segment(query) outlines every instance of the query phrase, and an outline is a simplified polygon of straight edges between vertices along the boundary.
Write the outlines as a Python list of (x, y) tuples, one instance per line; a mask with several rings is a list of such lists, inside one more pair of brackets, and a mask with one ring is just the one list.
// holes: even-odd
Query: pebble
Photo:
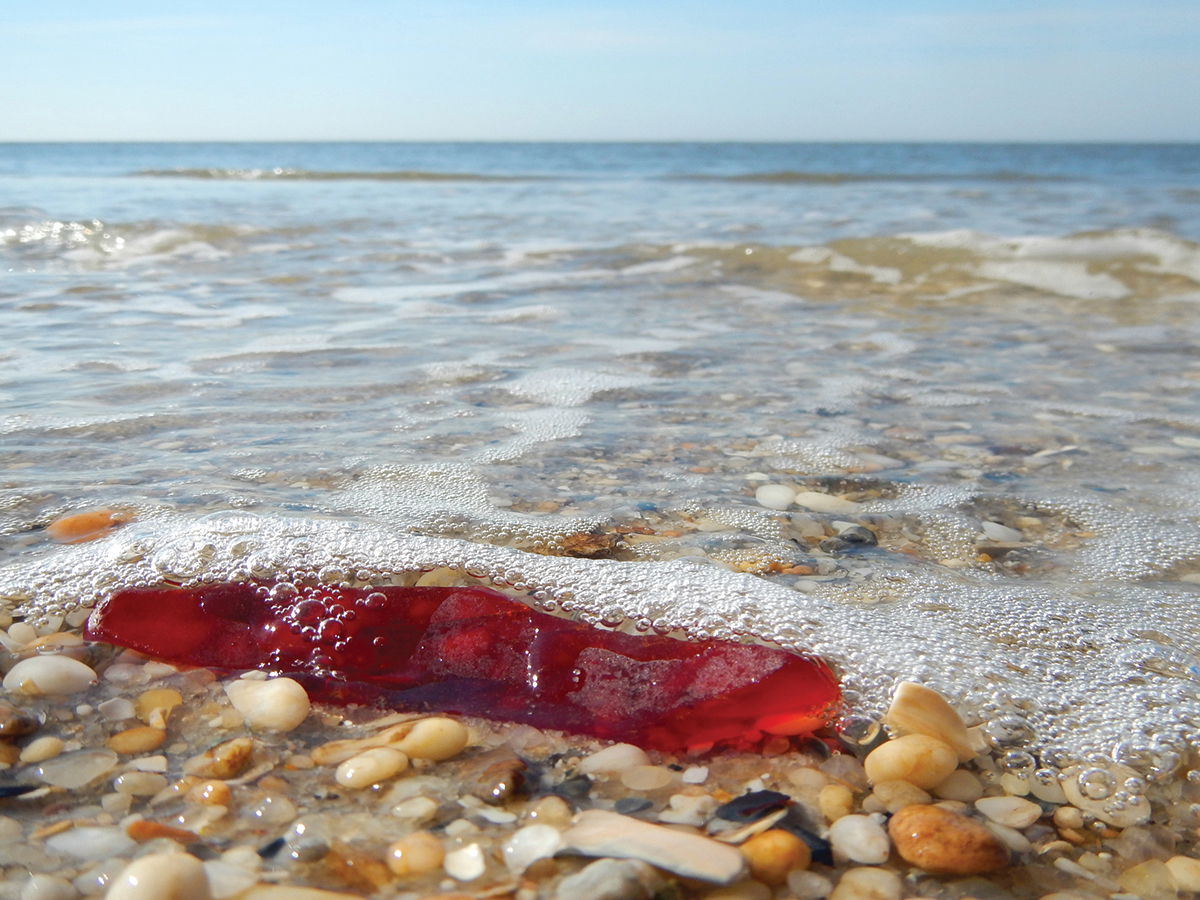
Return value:
[(65, 753), (41, 764), (35, 771), (42, 781), (53, 786), (73, 790), (83, 787), (114, 769), (118, 763), (118, 755), (109, 749), (101, 750), (97, 749)]
[(179, 691), (167, 688), (147, 690), (138, 697), (135, 709), (137, 717), (146, 724), (158, 727), (165, 727), (165, 720), (171, 710), (182, 703), (182, 697)]
[(885, 720), (890, 730), (900, 735), (919, 734), (938, 739), (953, 747), (961, 763), (968, 761), (976, 755), (966, 727), (960, 716), (938, 692), (913, 682), (902, 682), (896, 689)]
[(224, 781), (217, 779), (210, 779), (201, 782), (190, 788), (187, 795), (187, 800), (204, 805), (211, 805), (228, 806), (232, 795), (231, 789)]
[(86, 690), (97, 682), (96, 672), (85, 664), (66, 655), (50, 655), (30, 658), (19, 661), (2, 680), (3, 687), (8, 691), (36, 695), (44, 694), (61, 695), (77, 693)]
[(790, 506), (797, 495), (793, 489), (783, 485), (775, 484), (766, 484), (757, 488), (754, 499), (763, 507), (775, 510), (785, 510)]
[(118, 793), (133, 796), (153, 796), (163, 790), (169, 785), (166, 778), (159, 774), (140, 772), (124, 772), (113, 781), (113, 789)]
[(112, 883), (105, 896), (106, 900), (211, 900), (211, 895), (202, 862), (189, 854), (176, 852), (164, 852), (144, 856), (129, 864)]
[(130, 852), (136, 845), (120, 827), (87, 826), (73, 828), (48, 837), (45, 842), (46, 848), (52, 853), (69, 855), (86, 860), (103, 860)]
[(486, 869), (486, 859), (479, 843), (472, 843), (462, 848), (446, 854), (443, 861), (443, 867), (446, 873), (457, 880), (465, 882), (474, 880), (483, 875)]
[(23, 887), (20, 894), (20, 900), (74, 900), (79, 896), (79, 892), (71, 882), (57, 876), (42, 874), (33, 874)]
[(794, 870), (788, 874), (787, 883), (789, 890), (801, 900), (822, 900), (830, 895), (833, 889), (833, 882), (825, 876), (808, 870)]
[[(1119, 828), (1142, 824), (1148, 821), (1151, 815), (1150, 805), (1143, 796), (1133, 796), (1119, 808), (1109, 798), (1093, 799), (1084, 795), (1080, 786), (1080, 777), (1089, 778), (1089, 769), (1082, 766), (1073, 766), (1064, 770), (1060, 784), (1067, 799), (1071, 805), (1104, 822)], [(1134, 770), (1121, 764), (1109, 764), (1102, 771), (1113, 784), (1121, 784), (1141, 776)]]
[(1192, 892), (1200, 892), (1200, 860), (1182, 856), (1174, 856), (1167, 860), (1165, 864), (1171, 875), (1181, 890)]
[(540, 859), (552, 857), (562, 846), (562, 836), (557, 828), (544, 824), (536, 824), (526, 826), (516, 831), (501, 847), (506, 866), (513, 875), (520, 875), (534, 862)]
[(831, 825), (828, 837), (834, 852), (853, 861), (870, 865), (880, 864), (887, 861), (890, 850), (890, 841), (882, 826), (872, 817), (855, 814), (851, 814), (840, 818)]
[(989, 819), (998, 824), (1015, 829), (1022, 829), (1031, 825), (1041, 817), (1043, 810), (1038, 804), (1016, 797), (1005, 796), (981, 798), (975, 801), (974, 806)]
[(559, 828), (566, 827), (570, 822), (572, 814), (570, 806), (560, 797), (553, 795), (549, 795), (538, 800), (530, 807), (526, 817), (533, 823), (552, 825)]
[(780, 829), (771, 829), (755, 835), (741, 845), (740, 850), (746, 858), (752, 878), (769, 886), (783, 885), (792, 869), (807, 869), (811, 861), (811, 851), (806, 843), (791, 833)]
[(253, 754), (254, 746), (252, 739), (243, 737), (233, 739), (214, 746), (200, 755), (185, 761), (183, 768), (186, 774), (223, 779), (232, 778), (241, 772), (249, 762)]
[(603, 749), (584, 758), (578, 765), (578, 772), (586, 775), (618, 773), (635, 766), (651, 765), (651, 759), (641, 748), (625, 743), (618, 743)]
[(54, 758), (63, 752), (64, 742), (59, 738), (51, 736), (44, 736), (34, 740), (20, 751), (19, 760), (24, 763), (33, 763), (42, 762)]
[(965, 816), (934, 806), (909, 806), (893, 816), (889, 822), (888, 831), (901, 857), (911, 864), (938, 875), (974, 875), (998, 870), (1008, 865), (1009, 851), (985, 826)]
[(984, 796), (984, 786), (974, 774), (964, 769), (958, 769), (933, 788), (933, 794), (940, 799), (952, 800), (970, 804)]
[(745, 859), (738, 850), (702, 836), (644, 822), (604, 810), (593, 809), (580, 812), (574, 824), (563, 836), (564, 849), (586, 856), (612, 857), (624, 859), (638, 859), (681, 876), (718, 884), (731, 884), (742, 875), (746, 867)]
[(916, 804), (928, 804), (932, 802), (931, 794), (905, 781), (894, 780), (878, 782), (873, 787), (873, 795), (889, 813), (895, 813), (906, 806)]
[(337, 892), (314, 888), (305, 888), (288, 885), (257, 885), (238, 898), (238, 900), (361, 900), (361, 895)]
[(165, 739), (166, 733), (163, 729), (146, 726), (140, 726), (112, 734), (105, 744), (111, 749), (119, 753), (129, 755), (145, 753), (160, 747)]
[(1161, 859), (1151, 859), (1125, 870), (1117, 878), (1120, 887), (1130, 894), (1135, 895), (1143, 900), (1175, 900), (1178, 894), (1178, 888), (1169, 868)]
[(99, 703), (95, 708), (106, 721), (114, 722), (123, 721), (133, 718), (136, 714), (135, 706), (129, 699), (121, 697), (117, 697)]
[(467, 745), (470, 733), (462, 723), (454, 719), (443, 717), (433, 717), (417, 721), (410, 732), (396, 744), (396, 748), (411, 758), (438, 761), (449, 759), (461, 752)]
[(523, 761), (506, 748), (499, 748), (474, 758), (461, 772), (463, 787), (472, 795), (492, 805), (501, 805), (521, 791), (524, 784), (524, 773), (527, 767)]
[(663, 881), (652, 868), (643, 862), (629, 859), (600, 859), (586, 866), (578, 872), (565, 878), (560, 882), (555, 895), (556, 900), (648, 900)]
[(816, 512), (829, 513), (853, 513), (859, 511), (859, 504), (828, 494), (818, 492), (805, 491), (796, 493), (792, 501), (795, 504)]
[(1024, 537), (1021, 531), (1008, 527), (996, 522), (985, 521), (981, 523), (982, 529), (987, 539), (996, 542), (1002, 542), (1009, 543), (1022, 541)]
[(254, 871), (219, 860), (208, 860), (202, 864), (213, 900), (227, 900), (245, 892), (257, 883), (258, 875)]
[(226, 685), (225, 689), (234, 708), (245, 717), (246, 727), (252, 731), (290, 732), (308, 717), (310, 701), (302, 686), (291, 678), (279, 677), (262, 681), (239, 679)]
[(827, 785), (821, 789), (818, 798), (818, 805), (821, 812), (829, 822), (834, 822), (845, 816), (850, 815), (854, 810), (854, 794), (846, 785), (836, 783)]
[(684, 784), (703, 784), (708, 778), (710, 769), (706, 766), (693, 766), (685, 770), (682, 774), (681, 779)]
[(62, 516), (46, 527), (46, 535), (58, 543), (78, 543), (94, 540), (102, 536), (112, 529), (128, 521), (131, 516), (126, 513), (109, 509), (99, 509)]
[(903, 885), (899, 876), (895, 873), (885, 869), (869, 867), (856, 867), (845, 871), (830, 895), (830, 900), (899, 900), (903, 895)]
[(420, 876), (436, 870), (443, 866), (445, 854), (441, 841), (436, 837), (427, 831), (417, 831), (397, 840), (390, 845), (387, 852), (386, 861), (389, 868), (395, 875), (402, 877)]
[(629, 789), (639, 791), (653, 791), (670, 785), (675, 780), (675, 773), (664, 767), (649, 765), (632, 767), (622, 772), (620, 778), (622, 784)]
[(388, 747), (371, 748), (340, 764), (335, 772), (335, 778), (338, 783), (346, 787), (357, 788), (366, 788), (397, 775), (407, 769), (409, 764), (408, 757), (401, 751)]
[(923, 734), (910, 734), (882, 744), (870, 753), (864, 761), (864, 768), (868, 779), (874, 784), (883, 781), (904, 780), (922, 789), (931, 789), (943, 781), (958, 767), (958, 756), (952, 747), (943, 741)]

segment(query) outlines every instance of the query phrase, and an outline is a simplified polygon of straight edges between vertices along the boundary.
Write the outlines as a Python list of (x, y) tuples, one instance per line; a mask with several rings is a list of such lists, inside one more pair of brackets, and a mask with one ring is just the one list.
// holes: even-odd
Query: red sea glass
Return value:
[(305, 588), (301, 591), (230, 582), (192, 589), (126, 589), (113, 594), (94, 609), (86, 635), (172, 662), (227, 670), (260, 669), (285, 673), (301, 682), (314, 700), (473, 715), (586, 734), (674, 752), (719, 743), (745, 744), (768, 734), (803, 734), (823, 726), (836, 710), (840, 695), (835, 677), (822, 662), (767, 647), (713, 641), (691, 642), (606, 631), (542, 613), (490, 589), (429, 587), (364, 589)]

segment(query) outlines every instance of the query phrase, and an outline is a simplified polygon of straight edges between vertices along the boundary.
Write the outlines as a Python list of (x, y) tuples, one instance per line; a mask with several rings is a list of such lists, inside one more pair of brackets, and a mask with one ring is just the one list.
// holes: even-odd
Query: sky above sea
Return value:
[(942, 0), (844, 3), (767, 0), (676, 2), (501, 0), (494, 2), (368, 0), (347, 4), (181, 0), (169, 5), (133, 0), (103, 3), (59, 2), (0, 5), (0, 141), (181, 140), (657, 140), (1196, 141), (1200, 130), (1200, 6), (1180, 0), (1055, 0), (996, 4)]

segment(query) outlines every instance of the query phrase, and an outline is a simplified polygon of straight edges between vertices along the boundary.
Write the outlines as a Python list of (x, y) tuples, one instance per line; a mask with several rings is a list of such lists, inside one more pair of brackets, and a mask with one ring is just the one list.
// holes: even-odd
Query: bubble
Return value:
[(1008, 751), (1001, 757), (1000, 764), (1007, 772), (1020, 778), (1028, 778), (1033, 774), (1037, 766), (1036, 760), (1030, 753), (1023, 751)]
[(1112, 773), (1106, 769), (1097, 767), (1085, 768), (1077, 774), (1078, 787), (1083, 796), (1089, 799), (1099, 801), (1108, 799), (1115, 791), (1117, 782)]
[(985, 724), (983, 730), (984, 735), (992, 746), (1000, 750), (1028, 745), (1034, 740), (1035, 733), (1024, 718), (1014, 715), (1007, 715), (995, 718)]
[(839, 736), (845, 741), (863, 746), (867, 746), (873, 743), (880, 737), (883, 726), (880, 721), (872, 717), (850, 715), (843, 718), (839, 723)]

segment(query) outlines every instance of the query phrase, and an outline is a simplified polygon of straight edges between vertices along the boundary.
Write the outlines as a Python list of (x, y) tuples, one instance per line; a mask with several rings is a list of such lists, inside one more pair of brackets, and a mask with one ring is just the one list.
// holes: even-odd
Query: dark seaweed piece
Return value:
[(31, 792), (38, 789), (41, 785), (31, 785), (12, 784), (8, 785), (0, 785), (0, 799), (20, 796)]
[(617, 813), (625, 815), (631, 815), (649, 809), (653, 806), (652, 802), (644, 798), (629, 796), (616, 801), (614, 809)]
[(260, 857), (265, 859), (270, 858), (279, 853), (287, 843), (285, 837), (278, 837), (259, 848), (257, 852)]
[(745, 823), (756, 821), (791, 804), (792, 800), (789, 796), (780, 792), (763, 790), (744, 794), (718, 807), (714, 814), (717, 817), (730, 821)]
[(807, 814), (801, 806), (796, 805), (791, 807), (786, 815), (776, 823), (774, 827), (787, 831), (799, 838), (807, 845), (810, 851), (812, 861), (824, 865), (833, 866), (833, 859), (831, 845), (828, 841), (820, 837), (811, 829), (812, 825)]

